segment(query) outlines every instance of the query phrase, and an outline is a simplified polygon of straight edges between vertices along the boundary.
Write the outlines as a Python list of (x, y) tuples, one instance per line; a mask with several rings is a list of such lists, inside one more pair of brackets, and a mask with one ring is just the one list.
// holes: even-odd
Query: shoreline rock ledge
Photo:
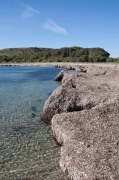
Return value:
[(63, 171), (67, 173), (68, 177), (74, 180), (119, 180), (119, 68), (114, 67), (78, 66), (75, 73), (63, 72), (60, 74), (60, 78), (56, 78), (62, 81), (62, 85), (55, 90), (45, 103), (42, 116), (43, 120), (48, 123), (52, 124), (53, 135), (56, 140), (61, 146), (61, 153), (60, 166)]

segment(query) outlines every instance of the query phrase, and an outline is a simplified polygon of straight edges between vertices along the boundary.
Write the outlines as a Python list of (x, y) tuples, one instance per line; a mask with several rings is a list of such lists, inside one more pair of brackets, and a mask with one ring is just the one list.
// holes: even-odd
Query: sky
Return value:
[(110, 53), (110, 57), (119, 57), (119, 0), (0, 0), (0, 49), (8, 48), (23, 47), (33, 47), (56, 48), (77, 46), (87, 48), (99, 47), (104, 49)]

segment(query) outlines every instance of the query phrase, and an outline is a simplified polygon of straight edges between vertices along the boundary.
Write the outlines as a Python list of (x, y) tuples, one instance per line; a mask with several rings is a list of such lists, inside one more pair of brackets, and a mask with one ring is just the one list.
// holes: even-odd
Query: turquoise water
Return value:
[(60, 84), (55, 82), (53, 79), (58, 74), (61, 69), (54, 68), (50, 67), (21, 67), (0, 67), (0, 180), (63, 180), (67, 179), (66, 177), (60, 169), (59, 165), (60, 155), (60, 148), (56, 144), (53, 139), (50, 125), (47, 125), (42, 121), (41, 116), (45, 100), (47, 99), (54, 89), (58, 87)]

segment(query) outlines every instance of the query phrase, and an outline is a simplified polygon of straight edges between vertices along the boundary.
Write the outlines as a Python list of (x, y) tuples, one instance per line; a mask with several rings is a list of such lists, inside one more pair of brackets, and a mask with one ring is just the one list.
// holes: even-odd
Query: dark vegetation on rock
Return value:
[(108, 52), (101, 48), (91, 48), (73, 47), (66, 47), (58, 49), (46, 48), (39, 48), (36, 47), (32, 48), (11, 48), (0, 50), (0, 63), (15, 62), (19, 62), (17, 63), (24, 62), (113, 62), (119, 60), (117, 59), (109, 58), (109, 54), (110, 55)]
[(76, 180), (119, 180), (119, 83), (118, 79), (119, 75), (119, 69), (115, 67), (111, 68), (91, 66), (75, 66), (76, 72), (72, 73), (62, 71), (59, 75), (62, 85), (55, 90), (45, 103), (43, 112), (42, 117), (44, 121), (52, 124), (52, 129), (54, 137), (61, 146), (61, 154), (60, 165), (63, 171), (67, 173), (71, 179)]

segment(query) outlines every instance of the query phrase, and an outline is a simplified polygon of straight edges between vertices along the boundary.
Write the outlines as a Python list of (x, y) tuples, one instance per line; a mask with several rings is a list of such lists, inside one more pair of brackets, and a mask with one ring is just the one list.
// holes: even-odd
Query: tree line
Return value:
[(18, 63), (23, 62), (114, 62), (119, 61), (119, 59), (117, 58), (109, 58), (110, 54), (102, 48), (85, 48), (74, 46), (76, 47), (64, 47), (59, 49), (47, 48), (39, 48), (35, 47), (27, 48), (11, 48), (0, 50), (0, 63), (14, 62)]

